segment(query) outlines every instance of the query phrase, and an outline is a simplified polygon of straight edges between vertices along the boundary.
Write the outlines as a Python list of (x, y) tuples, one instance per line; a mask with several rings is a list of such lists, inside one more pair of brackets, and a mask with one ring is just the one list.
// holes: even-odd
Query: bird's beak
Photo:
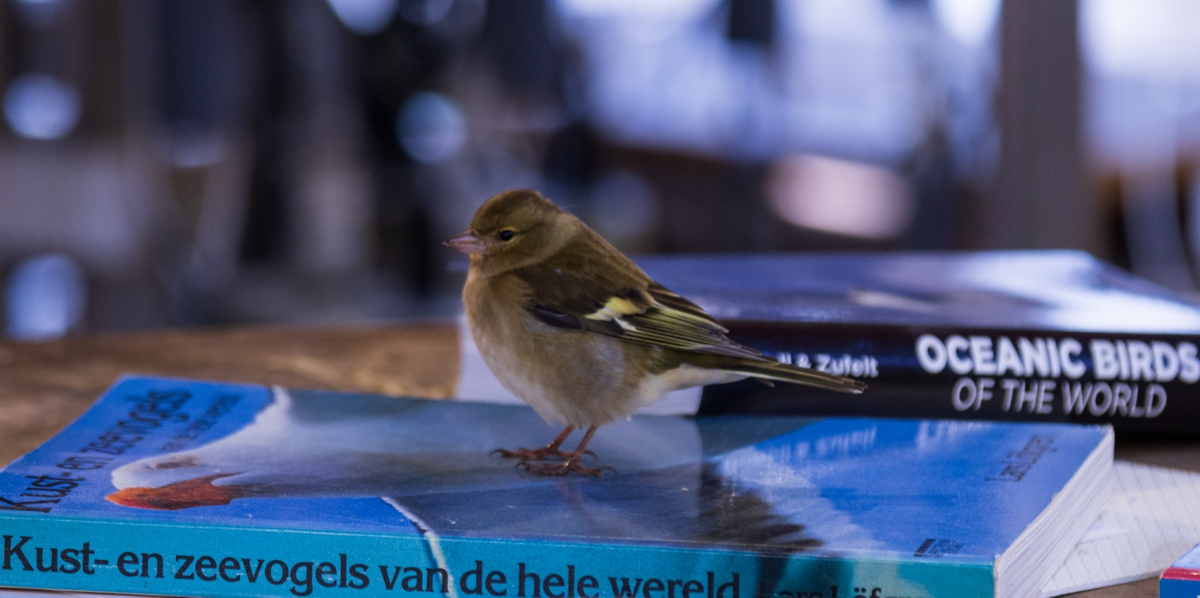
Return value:
[(237, 474), (218, 474), (195, 479), (183, 481), (157, 488), (135, 487), (122, 489), (105, 497), (109, 501), (123, 506), (154, 510), (176, 510), (204, 506), (215, 506), (228, 504), (233, 500), (241, 497), (240, 489), (235, 485), (217, 486), (211, 483), (220, 478)]
[(480, 254), (484, 252), (486, 248), (482, 240), (478, 237), (469, 231), (466, 231), (444, 242), (443, 245), (466, 254)]

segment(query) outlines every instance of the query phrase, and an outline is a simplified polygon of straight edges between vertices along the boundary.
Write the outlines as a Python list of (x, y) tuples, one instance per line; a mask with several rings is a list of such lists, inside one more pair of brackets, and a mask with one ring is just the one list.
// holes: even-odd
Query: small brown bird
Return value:
[[(859, 381), (781, 363), (727, 338), (727, 330), (698, 306), (650, 279), (639, 267), (578, 219), (532, 190), (511, 190), (491, 198), (478, 209), (468, 229), (443, 244), (469, 255), (469, 269), (463, 295), (470, 330), (484, 360), (502, 384), (545, 419), (567, 426), (551, 443), (539, 449), (498, 450), (503, 456), (518, 458), (531, 473), (558, 475), (574, 472), (600, 477), (607, 468), (583, 467), (580, 462), (596, 429), (682, 388), (754, 378), (802, 384), (856, 394), (866, 389)], [(587, 429), (584, 437), (572, 453), (559, 448), (575, 428)], [(550, 458), (565, 459), (562, 463), (528, 463)]]

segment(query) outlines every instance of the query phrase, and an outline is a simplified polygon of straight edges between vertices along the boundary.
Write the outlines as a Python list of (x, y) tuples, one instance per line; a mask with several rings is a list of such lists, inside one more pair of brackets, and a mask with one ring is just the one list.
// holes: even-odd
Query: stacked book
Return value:
[[(860, 397), (813, 395), (794, 389), (704, 390), (700, 416), (640, 416), (601, 429), (589, 447), (618, 472), (598, 478), (533, 476), (491, 451), (540, 444), (550, 429), (528, 407), (362, 395), (131, 376), (118, 380), (79, 421), (0, 473), (0, 587), (181, 596), (431, 595), (530, 598), (898, 598), (1037, 597), (1105, 504), (1111, 479), (1114, 427), (1155, 425), (1174, 430), (1191, 407), (1192, 324), (1200, 331), (1200, 310), (1151, 286), (1125, 287), (1116, 272), (1074, 252), (1029, 255), (683, 258), (645, 261), (647, 272), (724, 318), (736, 339), (794, 362), (866, 378), (872, 386)], [(1107, 329), (1083, 325), (1114, 297), (1134, 316), (1101, 318)], [(1029, 283), (1017, 290), (996, 282), (1013, 262)], [(1096, 393), (1125, 397), (1101, 412)], [(1084, 406), (1065, 402), (1078, 383)], [(973, 303), (987, 317), (967, 317)], [(1046, 279), (1074, 290), (1047, 289)], [(1077, 273), (1063, 281), (1059, 267)]]
[(490, 451), (500, 446), (536, 445), (548, 428), (529, 408), (134, 377), (122, 379), (71, 427), (0, 473), (0, 586), (184, 596), (343, 595), (415, 594), (573, 598), (659, 598), (1035, 596), (1105, 503), (1114, 438), (1107, 426), (903, 420), (733, 416), (702, 418), (644, 416), (606, 428), (591, 447), (620, 473), (599, 478), (530, 476)]
[(1200, 306), (1178, 294), (1138, 278), (1077, 250), (944, 253), (785, 255), (655, 258), (639, 262), (660, 282), (696, 301), (730, 328), (732, 338), (787, 361), (866, 380), (872, 389), (858, 400), (826, 391), (806, 392), (785, 384), (770, 389), (750, 382), (705, 388), (702, 413), (791, 413), (1107, 423), (1119, 431), (1191, 434), (1200, 433), (1200, 352)]

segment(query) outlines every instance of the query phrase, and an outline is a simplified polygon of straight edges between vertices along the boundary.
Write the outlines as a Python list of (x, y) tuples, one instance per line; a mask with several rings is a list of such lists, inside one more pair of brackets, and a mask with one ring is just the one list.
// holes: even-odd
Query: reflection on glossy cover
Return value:
[(601, 430), (591, 447), (620, 473), (599, 479), (531, 477), (490, 451), (501, 446), (533, 446), (543, 440), (548, 427), (528, 408), (145, 378), (125, 378), (71, 427), (0, 473), (0, 530), (4, 543), (0, 585), (168, 594), (291, 595), (378, 592), (563, 598), (613, 596), (669, 598), (992, 596), (992, 565), (1097, 450), (1111, 450), (1110, 429), (1085, 426), (855, 419), (638, 417)]
[(646, 257), (636, 261), (655, 280), (697, 302), (719, 319), (938, 326), (961, 328), (1036, 329), (1093, 332), (1155, 334), (1200, 334), (1200, 307), (1173, 292), (1132, 275), (1078, 250), (1044, 250), (958, 253), (791, 254)]

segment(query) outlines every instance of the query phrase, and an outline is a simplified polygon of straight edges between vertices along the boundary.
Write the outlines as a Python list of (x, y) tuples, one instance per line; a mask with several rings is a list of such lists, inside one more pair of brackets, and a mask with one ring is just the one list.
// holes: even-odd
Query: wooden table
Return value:
[[(453, 395), (459, 364), (457, 330), (450, 324), (416, 324), (404, 326), (367, 328), (305, 329), (256, 328), (195, 331), (166, 331), (138, 334), (72, 338), (45, 343), (0, 342), (0, 463), (5, 464), (31, 450), (70, 423), (123, 372), (336, 390), (444, 398)], [(1118, 437), (1116, 457), (1142, 463), (1200, 472), (1200, 442)], [(1157, 580), (1152, 579), (1076, 594), (1087, 598), (1152, 598), (1157, 596)]]

